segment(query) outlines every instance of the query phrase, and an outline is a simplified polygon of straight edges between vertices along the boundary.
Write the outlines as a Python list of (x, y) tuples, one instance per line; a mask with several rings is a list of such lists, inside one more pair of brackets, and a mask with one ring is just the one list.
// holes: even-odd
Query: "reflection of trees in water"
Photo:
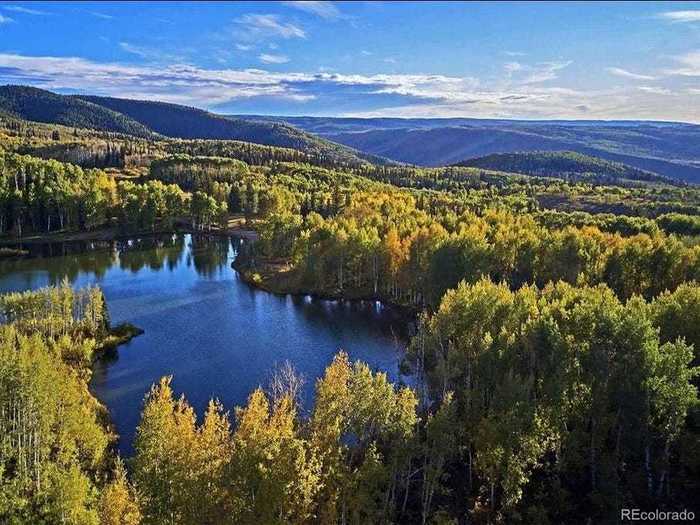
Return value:
[(46, 281), (40, 282), (42, 286), (59, 284), (65, 277), (73, 284), (81, 274), (93, 274), (98, 280), (102, 279), (110, 268), (118, 266), (122, 270), (135, 273), (146, 267), (156, 271), (165, 270), (173, 272), (184, 260), (188, 267), (193, 266), (198, 275), (208, 278), (213, 277), (224, 268), (228, 268), (228, 257), (231, 250), (235, 253), (239, 248), (240, 239), (209, 235), (170, 235), (166, 236), (152, 236), (134, 239), (103, 242), (93, 242), (77, 241), (32, 245), (31, 257), (24, 259), (0, 261), (0, 275), (22, 272), (26, 290), (35, 287), (37, 276), (36, 272), (46, 272)]
[(209, 278), (213, 277), (227, 264), (229, 251), (229, 238), (227, 237), (204, 235), (192, 235), (191, 239), (190, 250), (193, 265), (198, 275)]
[(290, 301), (297, 307), (308, 323), (322, 327), (332, 326), (339, 323), (345, 326), (351, 326), (355, 330), (365, 330), (370, 329), (394, 340), (396, 346), (403, 346), (408, 337), (407, 329), (408, 325), (406, 316), (397, 309), (382, 305), (378, 306), (375, 301), (345, 301), (313, 299), (309, 296), (293, 295)]
[(186, 252), (185, 263), (189, 266), (193, 265), (199, 276), (212, 277), (227, 262), (229, 247), (229, 241), (227, 237), (204, 235), (195, 235), (189, 236), (176, 235), (164, 237), (152, 237), (140, 239), (134, 239), (118, 243), (118, 248), (120, 255), (120, 267), (125, 270), (137, 272), (146, 266), (154, 270), (161, 270), (165, 266), (169, 271), (173, 271), (182, 260)]
[(49, 278), (50, 284), (55, 285), (61, 282), (65, 278), (74, 283), (80, 273), (93, 273), (97, 279), (102, 279), (106, 273), (116, 262), (116, 252), (113, 246), (109, 247), (101, 247), (96, 251), (74, 255), (70, 255), (48, 261), (48, 265), (45, 266), (49, 274)]
[[(29, 258), (16, 260), (4, 261), (0, 264), (0, 275), (5, 275), (20, 271), (24, 276), (24, 289), (32, 289), (37, 283), (43, 286), (60, 284), (65, 277), (73, 284), (81, 273), (93, 273), (97, 279), (103, 278), (109, 268), (116, 264), (117, 254), (114, 242), (64, 242), (32, 245)], [(46, 281), (39, 283), (35, 282), (37, 278), (36, 271), (46, 275)]]
[(185, 237), (180, 235), (158, 237), (147, 237), (116, 242), (119, 253), (120, 268), (135, 273), (146, 267), (156, 271), (163, 269), (165, 264), (171, 272), (177, 267), (185, 247)]

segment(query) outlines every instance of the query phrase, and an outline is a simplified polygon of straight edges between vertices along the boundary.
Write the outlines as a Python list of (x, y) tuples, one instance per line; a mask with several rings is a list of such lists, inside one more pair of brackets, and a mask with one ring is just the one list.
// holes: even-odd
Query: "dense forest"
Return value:
[(56, 94), (35, 88), (24, 86), (0, 86), (0, 107), (7, 113), (14, 116), (32, 121), (46, 122), (82, 128), (91, 128), (147, 137), (152, 134), (144, 125), (107, 108), (85, 101)]
[[(68, 285), (0, 296), (0, 521), (10, 523), (130, 524), (419, 523), (425, 524), (566, 523), (616, 523), (621, 507), (696, 511), (700, 476), (700, 414), (697, 395), (700, 335), (700, 192), (694, 185), (669, 184), (665, 177), (632, 177), (626, 167), (594, 159), (553, 155), (518, 158), (515, 165), (426, 168), (347, 162), (292, 144), (286, 148), (225, 140), (178, 139), (35, 123), (7, 116), (0, 127), (0, 234), (5, 242), (70, 233), (136, 233), (210, 230), (225, 233), (232, 218), (255, 230), (257, 240), (244, 243), (234, 265), (248, 282), (272, 291), (382, 300), (409, 311), (416, 326), (401, 367), (414, 378), (409, 386), (394, 385), (382, 374), (340, 352), (316, 382), (313, 402), (305, 407), (300, 396), (301, 379), (290, 364), (280, 368), (238, 408), (212, 401), (204, 414), (197, 414), (185, 397), (176, 398), (168, 376), (158, 381), (146, 396), (130, 459), (117, 457), (107, 411), (88, 390), (92, 364), (114, 336), (100, 288), (73, 291)], [(590, 178), (561, 162), (615, 171)]]

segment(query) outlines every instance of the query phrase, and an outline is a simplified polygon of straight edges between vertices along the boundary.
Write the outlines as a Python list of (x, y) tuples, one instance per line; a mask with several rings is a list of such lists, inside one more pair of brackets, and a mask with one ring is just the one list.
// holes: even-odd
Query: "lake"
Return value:
[(385, 371), (392, 380), (400, 382), (399, 365), (405, 346), (405, 322), (397, 312), (376, 302), (347, 302), (322, 300), (299, 296), (279, 296), (255, 289), (243, 282), (231, 267), (241, 241), (234, 238), (205, 236), (173, 235), (173, 236), (93, 243), (87, 242), (35, 245), (29, 247), (34, 257), (0, 262), (0, 292), (34, 289), (58, 283), (66, 277), (75, 288), (96, 283), (103, 289), (113, 324), (128, 321), (145, 330), (144, 334), (119, 347), (116, 358), (98, 360), (94, 368), (90, 389), (107, 405), (120, 436), (119, 449), (123, 457), (131, 454), (134, 434), (146, 393), (161, 376), (172, 375), (175, 394), (183, 393), (201, 416), (210, 398), (218, 398), (228, 410), (245, 403), (249, 393), (259, 385), (266, 385), (275, 366), (288, 360), (305, 376), (304, 405), (309, 410), (315, 381), (340, 349), (346, 351), (352, 360), (363, 360), (375, 369)]

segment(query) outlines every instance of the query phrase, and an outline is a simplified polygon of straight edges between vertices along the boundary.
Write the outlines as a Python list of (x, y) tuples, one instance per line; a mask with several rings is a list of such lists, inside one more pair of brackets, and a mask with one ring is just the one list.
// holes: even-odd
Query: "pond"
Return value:
[(123, 456), (131, 455), (134, 432), (139, 420), (145, 394), (161, 376), (172, 375), (175, 394), (183, 393), (201, 416), (210, 398), (218, 398), (228, 411), (244, 403), (254, 388), (267, 385), (273, 369), (288, 359), (306, 380), (303, 395), (306, 409), (310, 409), (315, 381), (340, 349), (346, 351), (352, 360), (365, 360), (373, 369), (385, 371), (391, 380), (400, 382), (399, 364), (404, 350), (406, 322), (396, 311), (372, 301), (360, 302), (327, 301), (301, 296), (279, 296), (255, 289), (241, 280), (231, 264), (242, 241), (226, 237), (174, 235), (170, 236), (103, 242), (79, 242), (30, 246), (31, 258), (0, 262), (0, 292), (34, 289), (58, 283), (66, 277), (76, 288), (96, 283), (104, 290), (112, 323), (131, 322), (146, 332), (119, 348), (116, 357), (99, 360), (95, 365), (91, 385), (92, 392), (107, 405), (120, 436), (119, 449)]

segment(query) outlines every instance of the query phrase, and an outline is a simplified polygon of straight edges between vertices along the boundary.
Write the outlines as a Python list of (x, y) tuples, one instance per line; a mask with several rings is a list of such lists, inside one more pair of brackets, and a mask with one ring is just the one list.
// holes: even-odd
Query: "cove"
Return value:
[(243, 282), (231, 266), (241, 241), (231, 237), (195, 236), (188, 234), (104, 242), (78, 242), (24, 246), (32, 252), (32, 258), (0, 261), (0, 292), (28, 290), (58, 283), (66, 277), (76, 289), (92, 283), (101, 286), (105, 294), (112, 323), (130, 322), (144, 330), (144, 334), (119, 347), (116, 355), (96, 361), (90, 386), (94, 394), (107, 406), (120, 437), (118, 444), (121, 456), (131, 456), (134, 433), (140, 417), (144, 397), (153, 383), (163, 376), (172, 375), (175, 394), (184, 394), (201, 416), (210, 398), (218, 398), (232, 414), (235, 406), (244, 404), (254, 388), (266, 385), (275, 366), (289, 360), (305, 378), (303, 397), (305, 410), (309, 410), (315, 382), (339, 350), (345, 350), (352, 360), (363, 360), (374, 369), (386, 372), (393, 382), (402, 382), (399, 366), (405, 347), (405, 321), (399, 313), (376, 302), (349, 302), (320, 300), (305, 296), (279, 296), (255, 289)]

